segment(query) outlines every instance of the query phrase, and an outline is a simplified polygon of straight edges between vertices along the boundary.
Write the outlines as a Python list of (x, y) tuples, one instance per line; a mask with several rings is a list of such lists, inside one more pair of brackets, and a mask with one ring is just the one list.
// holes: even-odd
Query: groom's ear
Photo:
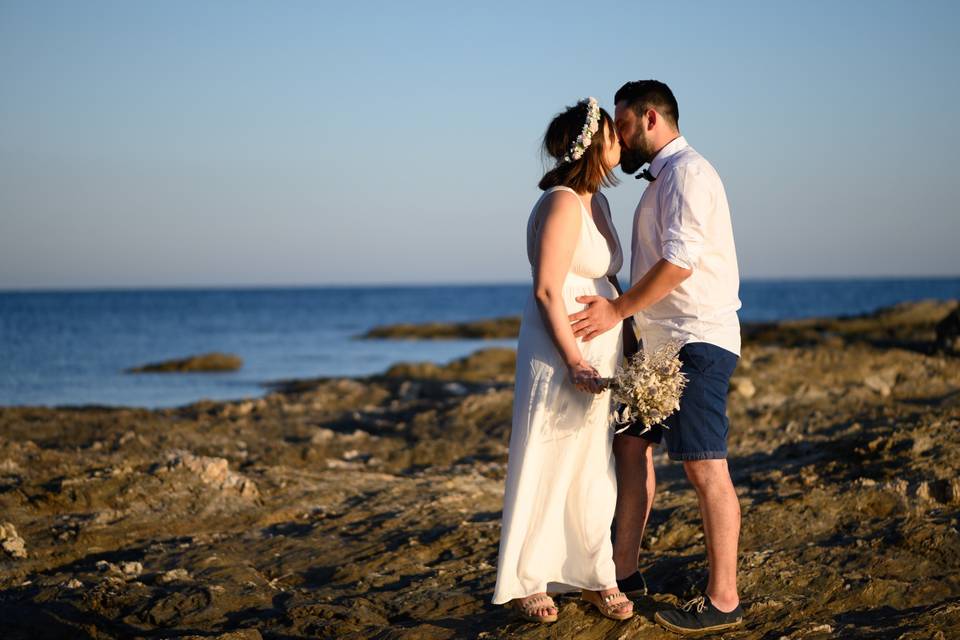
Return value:
[(658, 113), (653, 108), (648, 108), (645, 115), (647, 116), (647, 130), (652, 130), (656, 125), (660, 117)]

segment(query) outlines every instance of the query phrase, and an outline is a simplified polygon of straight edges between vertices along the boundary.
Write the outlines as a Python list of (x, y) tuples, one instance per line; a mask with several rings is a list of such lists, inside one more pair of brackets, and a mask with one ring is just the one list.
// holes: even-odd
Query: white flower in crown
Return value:
[(588, 113), (587, 119), (581, 132), (578, 136), (571, 151), (562, 158), (561, 163), (570, 162), (580, 159), (591, 144), (593, 135), (599, 130), (600, 111), (598, 102), (595, 98), (589, 97), (587, 101)]

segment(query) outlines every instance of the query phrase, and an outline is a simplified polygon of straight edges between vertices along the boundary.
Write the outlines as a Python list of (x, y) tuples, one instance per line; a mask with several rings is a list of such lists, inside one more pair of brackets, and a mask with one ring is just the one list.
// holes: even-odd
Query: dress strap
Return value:
[(548, 193), (557, 190), (564, 190), (569, 192), (573, 194), (577, 199), (580, 205), (581, 212), (585, 214), (589, 213), (586, 208), (576, 191), (571, 188), (564, 185), (556, 185), (558, 186), (551, 187), (545, 191), (544, 196)]
[(577, 199), (580, 205), (580, 209), (582, 216), (589, 216), (589, 213), (577, 193), (571, 188), (561, 185), (557, 185), (546, 190), (541, 195), (537, 202), (534, 210), (534, 214), (531, 215), (530, 222), (528, 226), (528, 231), (532, 229), (535, 233), (539, 233), (539, 210), (543, 199), (550, 193), (557, 190), (563, 190), (571, 192)]

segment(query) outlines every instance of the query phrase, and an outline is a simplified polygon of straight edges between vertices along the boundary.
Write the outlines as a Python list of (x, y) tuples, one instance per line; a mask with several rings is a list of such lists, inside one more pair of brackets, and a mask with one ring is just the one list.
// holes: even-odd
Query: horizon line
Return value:
[[(44, 293), (154, 291), (215, 290), (273, 290), (296, 289), (325, 289), (440, 288), (519, 286), (531, 284), (528, 280), (520, 281), (500, 281), (424, 282), (420, 281), (406, 282), (315, 283), (222, 284), (173, 284), (151, 285), (84, 285), (72, 287), (51, 286), (12, 288), (0, 288), (0, 294), (21, 293)], [(740, 283), (819, 282), (954, 280), (960, 280), (960, 274), (950, 275), (894, 275), (844, 276), (840, 275), (818, 276), (787, 276), (742, 278)], [(618, 276), (619, 281), (625, 281)]]

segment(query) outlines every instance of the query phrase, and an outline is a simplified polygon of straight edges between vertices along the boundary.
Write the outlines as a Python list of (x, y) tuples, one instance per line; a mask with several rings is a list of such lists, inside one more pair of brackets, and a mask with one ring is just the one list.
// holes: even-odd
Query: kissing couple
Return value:
[[(525, 240), (534, 283), (522, 315), (494, 604), (511, 603), (527, 621), (556, 622), (560, 610), (548, 593), (576, 591), (603, 616), (622, 621), (634, 615), (630, 594), (647, 595), (647, 583), (639, 570), (641, 541), (652, 507), (655, 488), (653, 449), (663, 442), (670, 459), (681, 462), (699, 500), (710, 578), (702, 594), (678, 608), (656, 612), (655, 621), (678, 633), (697, 634), (731, 628), (744, 620), (735, 579), (741, 511), (727, 465), (727, 390), (740, 353), (739, 276), (727, 196), (717, 171), (679, 134), (679, 106), (669, 86), (653, 79), (626, 83), (614, 95), (614, 118), (591, 97), (554, 116), (544, 135), (543, 149), (555, 162), (538, 183), (543, 192), (529, 215)], [(651, 429), (637, 422), (614, 434), (611, 392), (602, 381), (639, 349), (650, 355), (669, 342), (682, 345), (678, 354), (687, 380), (677, 412)], [(644, 164), (645, 189), (633, 217), (629, 290), (623, 292), (616, 277), (625, 260), (607, 199), (600, 188), (616, 186), (615, 167), (633, 175)]]

